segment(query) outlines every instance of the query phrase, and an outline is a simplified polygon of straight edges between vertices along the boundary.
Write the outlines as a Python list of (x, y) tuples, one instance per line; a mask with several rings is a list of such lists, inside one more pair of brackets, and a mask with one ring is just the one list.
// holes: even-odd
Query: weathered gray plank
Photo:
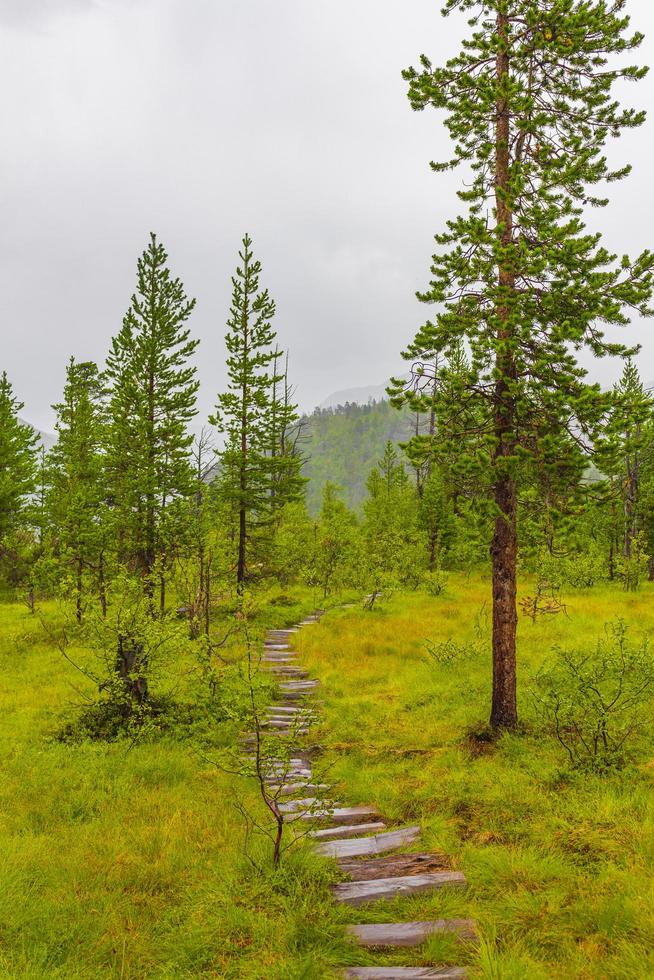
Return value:
[(418, 838), (421, 829), (417, 826), (411, 826), (369, 837), (346, 841), (335, 841), (320, 845), (317, 850), (323, 855), (335, 857), (352, 857), (379, 854), (410, 844)]
[(295, 782), (286, 784), (279, 786), (279, 794), (282, 796), (289, 796), (299, 792), (309, 791), (310, 792), (316, 792), (330, 789), (329, 784), (305, 782)]
[(331, 821), (335, 824), (348, 826), (379, 821), (380, 815), (376, 808), (363, 806), (353, 807), (339, 807), (327, 805), (321, 809), (305, 815), (298, 812), (297, 819), (306, 820), (313, 820), (318, 819)]
[(391, 947), (413, 947), (421, 945), (431, 936), (436, 935), (451, 934), (462, 940), (473, 940), (477, 938), (474, 921), (470, 919), (442, 919), (418, 922), (354, 925), (347, 926), (347, 931), (361, 946), (378, 948)]
[(295, 713), (269, 712), (266, 716), (268, 719), (282, 721), (286, 722), (288, 724), (310, 724), (314, 719), (315, 715), (307, 710), (306, 710)]
[(301, 691), (307, 691), (319, 686), (319, 680), (314, 678), (309, 680), (291, 680), (283, 682), (280, 686), (280, 690)]
[[(310, 833), (309, 836), (320, 841), (331, 841), (332, 838), (334, 843), (347, 843), (340, 838), (350, 838), (360, 834), (384, 830), (386, 826), (382, 821), (365, 824), (347, 825), (317, 830)], [(322, 850), (328, 844), (323, 844), (317, 849), (322, 853), (329, 853)]]
[(303, 713), (311, 713), (312, 709), (309, 707), (283, 705), (271, 705), (266, 710), (272, 714), (282, 714), (290, 716)]
[(387, 878), (358, 882), (350, 882), (334, 885), (332, 889), (336, 901), (356, 907), (371, 902), (395, 898), (400, 895), (410, 895), (433, 891), (446, 887), (465, 887), (465, 877), (462, 872), (445, 871), (414, 875)]
[(288, 734), (293, 732), (299, 735), (304, 735), (309, 733), (309, 729), (306, 725), (289, 722), (287, 719), (269, 719), (262, 722), (262, 727), (266, 729), (270, 732), (276, 732), (280, 734)]
[(289, 814), (297, 814), (301, 811), (309, 811), (313, 808), (314, 810), (320, 808), (325, 809), (325, 800), (314, 797), (305, 798), (287, 801), (279, 806), (281, 812)]
[(438, 966), (426, 967), (367, 967), (351, 968), (345, 971), (345, 977), (351, 980), (436, 980), (465, 980), (467, 973), (465, 969), (457, 967)]
[(424, 873), (451, 869), (449, 863), (445, 855), (438, 853), (400, 853), (369, 860), (363, 860), (355, 858), (342, 858), (338, 860), (339, 867), (351, 880), (360, 881), (382, 878)]

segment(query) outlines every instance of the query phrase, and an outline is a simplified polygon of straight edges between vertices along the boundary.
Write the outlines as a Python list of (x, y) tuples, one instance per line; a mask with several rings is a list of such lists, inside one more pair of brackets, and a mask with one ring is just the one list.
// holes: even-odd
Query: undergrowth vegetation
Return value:
[[(645, 657), (644, 638), (654, 629), (652, 586), (633, 595), (613, 586), (563, 593), (569, 615), (520, 620), (523, 731), (491, 739), (483, 728), (490, 676), (487, 581), (453, 573), (442, 596), (400, 593), (378, 599), (372, 609), (335, 607), (324, 620), (296, 636), (303, 658), (322, 681), (323, 709), (313, 739), (325, 747), (321, 763), (345, 800), (376, 805), (389, 822), (420, 822), (420, 849), (441, 852), (468, 877), (469, 890), (415, 897), (355, 910), (333, 904), (328, 886), (339, 873), (300, 842), (274, 871), (267, 843), (253, 839), (248, 861), (237, 799), (257, 813), (257, 784), (216, 764), (248, 721), (238, 674), (244, 651), (235, 638), (225, 650), (221, 694), (201, 720), (190, 708), (204, 680), (187, 648), (158, 694), (175, 705), (163, 723), (104, 742), (77, 735), (62, 745), (61, 725), (72, 724), (92, 686), (22, 605), (0, 606), (3, 685), (1, 700), (0, 975), (35, 980), (122, 977), (330, 980), (346, 965), (379, 962), (383, 957), (355, 948), (345, 937), (345, 923), (473, 916), (480, 923), (481, 946), (462, 948), (449, 937), (435, 938), (417, 953), (397, 951), (387, 963), (466, 963), (472, 978), (625, 977), (654, 975), (654, 916), (651, 912), (654, 806), (651, 733), (641, 732), (629, 760), (600, 773), (575, 768), (530, 695), (556, 649), (594, 652), (608, 637), (602, 623), (621, 621), (628, 648)], [(253, 634), (264, 624), (282, 626), (301, 617), (316, 600), (301, 589), (289, 597), (272, 591), (253, 618)], [(94, 652), (80, 648), (74, 653), (82, 666), (93, 663)]]
[[(392, 910), (360, 912), (361, 922), (471, 915), (480, 922), (483, 940), (478, 951), (424, 949), (420, 962), (468, 963), (471, 976), (509, 980), (558, 977), (621, 978), (654, 976), (654, 917), (651, 912), (654, 823), (654, 735), (645, 723), (653, 708), (652, 690), (645, 691), (643, 667), (650, 677), (654, 659), (645, 642), (654, 627), (651, 585), (638, 594), (623, 593), (616, 586), (563, 592), (568, 615), (521, 620), (519, 629), (522, 730), (495, 738), (481, 726), (490, 685), (489, 637), (480, 645), (487, 580), (454, 576), (451, 589), (437, 600), (419, 594), (394, 596), (368, 613), (335, 614), (297, 639), (304, 658), (324, 681), (326, 698), (323, 734), (328, 759), (354, 802), (372, 802), (392, 820), (422, 824), (421, 848), (444, 852), (469, 880), (467, 896), (448, 894), (400, 903)], [(595, 663), (599, 643), (603, 673), (598, 682), (616, 694), (620, 685), (615, 669), (623, 651), (635, 670), (625, 674), (624, 697), (629, 700), (637, 687), (639, 734), (629, 753), (619, 752), (621, 768), (577, 764), (557, 739), (552, 719), (543, 717), (532, 694), (542, 690), (543, 669), (566, 671), (555, 650), (579, 651), (575, 662)], [(581, 725), (598, 723), (587, 702), (574, 700), (567, 676), (564, 691)], [(624, 714), (611, 719), (622, 730)], [(424, 648), (428, 638), (433, 656)]]

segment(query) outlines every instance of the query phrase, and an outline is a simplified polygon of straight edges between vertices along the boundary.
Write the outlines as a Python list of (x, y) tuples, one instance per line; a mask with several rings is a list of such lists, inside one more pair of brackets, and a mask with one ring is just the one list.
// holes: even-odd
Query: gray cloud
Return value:
[(0, 22), (11, 26), (25, 28), (39, 28), (53, 18), (66, 14), (88, 11), (96, 5), (97, 0), (1, 0), (0, 5)]
[[(441, 21), (437, 0), (335, 0), (320, 4), (297, 0), (104, 0), (0, 1), (0, 22), (30, 29), (0, 31), (0, 83), (9, 96), (0, 103), (3, 149), (0, 161), (0, 313), (3, 362), (26, 405), (25, 414), (42, 427), (51, 424), (50, 404), (58, 398), (68, 354), (102, 359), (133, 290), (135, 262), (152, 228), (166, 242), (174, 269), (199, 301), (192, 327), (201, 339), (202, 412), (207, 414), (224, 379), (223, 334), (229, 299), (229, 279), (240, 237), (249, 230), (264, 265), (264, 277), (278, 303), (277, 326), (282, 344), (288, 345), (302, 404), (311, 407), (335, 389), (379, 382), (400, 367), (399, 352), (426, 314), (413, 295), (427, 280), (433, 235), (457, 209), (457, 175), (432, 176), (427, 161), (448, 155), (447, 139), (437, 113), (411, 113), (399, 71), (425, 51), (438, 60), (457, 49), (462, 27), (455, 19)], [(633, 178), (612, 190), (613, 205), (599, 217), (617, 251), (634, 251), (651, 243), (652, 211), (648, 159), (654, 122), (620, 142), (616, 156), (635, 162)], [(631, 0), (634, 24), (646, 30), (654, 24), (649, 0)], [(643, 373), (654, 381), (650, 332), (635, 326), (633, 334), (644, 340)], [(626, 93), (639, 104), (654, 104), (654, 83), (650, 79)], [(643, 60), (654, 60), (649, 38)]]

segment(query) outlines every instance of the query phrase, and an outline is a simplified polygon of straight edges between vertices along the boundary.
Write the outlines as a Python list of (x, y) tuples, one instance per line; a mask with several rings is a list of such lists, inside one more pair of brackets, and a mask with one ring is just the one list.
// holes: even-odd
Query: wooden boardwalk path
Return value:
[[(270, 776), (270, 784), (279, 790), (280, 806), (286, 821), (297, 822), (299, 827), (312, 822), (321, 825), (309, 831), (319, 853), (334, 858), (346, 880), (332, 887), (335, 901), (354, 908), (402, 896), (429, 893), (445, 888), (466, 888), (465, 876), (460, 872), (452, 870), (443, 854), (406, 852), (401, 849), (418, 842), (420, 835), (420, 826), (389, 828), (387, 822), (374, 805), (351, 805), (324, 797), (331, 787), (313, 778), (311, 753), (295, 745), (291, 748), (291, 760)], [(314, 696), (320, 683), (297, 663), (297, 655), (291, 647), (297, 630), (318, 623), (323, 611), (318, 611), (291, 629), (267, 631), (261, 666), (278, 681), (278, 703), (267, 709), (266, 728), (280, 737), (306, 736), (317, 714)], [(435, 935), (452, 935), (464, 942), (473, 942), (477, 939), (474, 921), (456, 918), (366, 925), (351, 924), (345, 928), (353, 941), (362, 947), (384, 950), (420, 947)], [(421, 978), (466, 978), (465, 968), (435, 965), (418, 967), (396, 967), (382, 966), (344, 968), (343, 977), (373, 980), (409, 980)]]

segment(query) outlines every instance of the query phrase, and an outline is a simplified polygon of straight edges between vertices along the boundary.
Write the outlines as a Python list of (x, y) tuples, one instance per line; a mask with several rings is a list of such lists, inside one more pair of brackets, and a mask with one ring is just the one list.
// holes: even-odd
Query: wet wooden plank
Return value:
[(367, 824), (380, 821), (380, 815), (375, 807), (340, 807), (327, 804), (322, 808), (306, 814), (298, 813), (296, 819), (305, 820), (328, 820), (337, 825), (344, 825), (349, 826), (354, 825)]
[[(358, 834), (367, 833), (384, 830), (386, 826), (383, 822), (379, 821), (366, 824), (359, 824), (334, 827), (313, 831), (308, 835), (319, 841), (329, 841), (335, 843), (346, 843), (347, 841), (340, 839), (353, 837)], [(321, 850), (328, 845), (323, 843), (319, 848), (319, 852), (327, 853)]]
[(432, 935), (453, 935), (462, 940), (472, 941), (478, 938), (474, 921), (470, 919), (456, 918), (458, 919), (442, 919), (418, 922), (354, 925), (347, 926), (347, 931), (359, 945), (378, 948), (395, 947), (414, 947), (424, 944)]
[(436, 853), (410, 853), (408, 854), (388, 855), (384, 857), (368, 860), (363, 860), (355, 858), (341, 858), (338, 862), (339, 867), (352, 881), (361, 881), (379, 878), (410, 875), (449, 869), (449, 862), (444, 854)]
[(279, 808), (281, 812), (289, 814), (296, 814), (302, 811), (309, 811), (313, 808), (314, 810), (321, 809), (325, 809), (325, 803), (324, 799), (313, 797), (307, 797), (302, 799), (290, 800), (280, 805)]
[(305, 725), (290, 722), (285, 719), (276, 719), (272, 718), (262, 722), (262, 727), (269, 733), (287, 734), (294, 733), (298, 735), (305, 735), (309, 733), (309, 728)]
[(331, 888), (336, 901), (355, 907), (372, 902), (391, 899), (400, 896), (427, 893), (447, 887), (465, 887), (466, 881), (462, 872), (445, 871), (415, 875), (386, 878), (357, 882), (349, 882), (335, 885)]
[(284, 692), (299, 693), (305, 693), (314, 690), (319, 686), (319, 682), (316, 680), (310, 680), (306, 681), (298, 680), (296, 681), (284, 681), (279, 683), (279, 689)]
[(272, 714), (276, 714), (278, 713), (290, 716), (302, 713), (311, 713), (313, 709), (309, 707), (284, 705), (270, 705), (266, 710)]
[(287, 783), (279, 787), (279, 794), (282, 796), (289, 796), (299, 792), (311, 792), (326, 791), (331, 788), (329, 784), (305, 782), (301, 782)]
[(467, 974), (465, 968), (443, 966), (421, 967), (382, 967), (367, 967), (351, 968), (345, 971), (344, 976), (350, 980), (437, 980), (466, 980)]
[(410, 844), (420, 836), (420, 826), (411, 826), (365, 838), (347, 841), (336, 841), (323, 844), (318, 847), (318, 852), (324, 855), (335, 857), (353, 857), (380, 854)]

